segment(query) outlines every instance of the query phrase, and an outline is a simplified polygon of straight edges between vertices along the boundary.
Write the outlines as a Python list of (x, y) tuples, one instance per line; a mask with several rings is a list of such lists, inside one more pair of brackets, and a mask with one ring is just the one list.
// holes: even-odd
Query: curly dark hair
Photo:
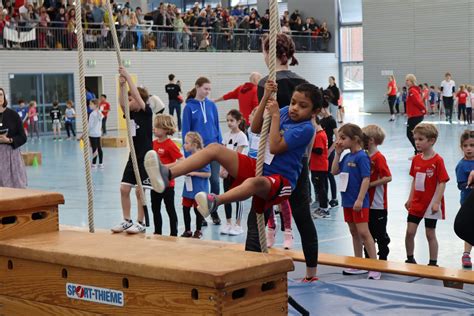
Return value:
[[(288, 62), (291, 58), (290, 66), (298, 65), (298, 60), (294, 56), (296, 50), (294, 41), (286, 34), (277, 34), (277, 57), (281, 62), (284, 65), (288, 64)], [(265, 52), (268, 52), (270, 47), (269, 36), (265, 36), (263, 40), (263, 45)]]

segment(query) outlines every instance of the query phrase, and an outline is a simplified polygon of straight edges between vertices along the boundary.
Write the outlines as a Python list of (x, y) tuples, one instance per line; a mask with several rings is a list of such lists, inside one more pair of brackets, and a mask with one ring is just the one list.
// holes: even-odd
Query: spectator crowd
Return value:
[[(132, 8), (128, 2), (122, 5), (112, 1), (113, 11), (113, 19), (120, 37), (120, 42), (123, 49), (143, 50), (167, 49), (212, 51), (216, 50), (249, 51), (261, 50), (261, 38), (269, 29), (269, 14), (268, 10), (262, 15), (254, 8), (239, 6), (232, 8), (225, 8), (219, 4), (214, 7), (208, 5), (202, 8), (197, 1), (192, 9), (183, 12), (175, 5), (162, 3), (152, 12), (144, 14), (141, 7)], [(3, 0), (0, 6), (0, 48), (76, 49), (77, 44), (75, 15), (76, 11), (72, 0), (45, 0), (41, 7), (37, 3)], [(286, 10), (280, 18), (282, 32), (292, 36), (298, 51), (327, 51), (331, 35), (325, 21), (321, 23), (312, 17), (305, 17), (297, 10), (291, 14)], [(82, 4), (82, 17), (84, 32), (84, 41), (86, 49), (105, 49), (113, 47), (109, 30), (109, 15), (104, 5), (88, 0)]]

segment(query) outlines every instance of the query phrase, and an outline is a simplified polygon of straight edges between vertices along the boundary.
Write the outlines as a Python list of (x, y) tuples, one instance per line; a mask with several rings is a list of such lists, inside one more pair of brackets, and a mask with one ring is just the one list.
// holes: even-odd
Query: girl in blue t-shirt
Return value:
[[(180, 237), (186, 237), (201, 238), (202, 234), (201, 230), (203, 221), (204, 219), (197, 209), (197, 204), (195, 200), (195, 195), (199, 192), (209, 192), (209, 179), (211, 175), (211, 170), (210, 165), (205, 165), (204, 167), (195, 171), (191, 172), (186, 175), (182, 198), (183, 212), (185, 227), (185, 231)], [(185, 135), (183, 149), (192, 155), (203, 149), (203, 140), (199, 133), (193, 132), (189, 132)], [(191, 207), (194, 207), (194, 211), (196, 216), (196, 229), (193, 235), (191, 228)]]
[[(332, 166), (332, 173), (340, 178), (339, 188), (341, 192), (342, 200), (342, 205), (344, 209), (344, 218), (348, 225), (353, 241), (354, 255), (357, 257), (362, 257), (362, 251), (364, 246), (370, 258), (377, 259), (374, 241), (368, 227), (369, 215), (369, 201), (368, 190), (370, 182), (370, 158), (363, 149), (363, 142), (364, 136), (360, 127), (354, 124), (349, 123), (339, 128), (338, 133), (339, 137), (336, 143), (335, 152), (335, 157)], [(350, 275), (368, 273), (364, 270), (352, 269), (347, 269), (342, 272)], [(380, 279), (381, 273), (374, 271), (369, 271), (368, 279)], [(340, 160), (342, 152), (347, 149), (351, 150)]]
[[(468, 187), (468, 180), (470, 173), (474, 171), (474, 131), (465, 130), (460, 139), (461, 148), (463, 152), (464, 156), (458, 163), (455, 170), (459, 191), (460, 189), (460, 200), (462, 206), (463, 204), (471, 192), (473, 187)], [(465, 241), (464, 252), (462, 258), (462, 264), (464, 268), (471, 268), (472, 264), (471, 260), (470, 253), (472, 249), (472, 245)]]

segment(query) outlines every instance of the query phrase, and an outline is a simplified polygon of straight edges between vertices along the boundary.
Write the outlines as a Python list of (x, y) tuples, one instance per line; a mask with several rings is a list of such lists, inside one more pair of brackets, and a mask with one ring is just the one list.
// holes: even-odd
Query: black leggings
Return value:
[[(329, 164), (328, 169), (328, 176), (329, 186), (331, 190), (331, 200), (337, 200), (337, 188), (335, 178), (331, 171), (332, 165), (335, 155), (335, 150), (333, 150), (331, 154), (328, 157)], [(328, 187), (328, 186), (326, 186), (327, 195), (329, 198)]]
[(99, 164), (102, 164), (103, 160), (103, 153), (101, 145), (101, 138), (99, 137), (89, 137), (90, 142), (92, 149), (93, 156), (92, 163), (95, 164), (96, 164), (97, 160), (97, 155), (99, 159)]
[[(309, 177), (308, 162), (308, 158), (306, 157), (302, 159), (302, 170), (292, 194), (289, 200), (292, 211), (293, 218), (301, 237), (303, 251), (307, 267), (316, 267), (318, 260), (318, 241), (317, 232), (310, 211)], [(257, 223), (256, 212), (252, 209), (248, 217), (248, 229), (245, 250), (259, 252), (261, 251), (260, 247)], [(265, 214), (265, 224), (268, 220), (268, 210)]]
[[(183, 206), (183, 212), (185, 227), (185, 231), (191, 231), (191, 217), (190, 210), (191, 212), (191, 207), (189, 207)], [(198, 208), (194, 207), (194, 212), (196, 216), (196, 230), (201, 230), (202, 226), (202, 223), (204, 219), (197, 209)]]
[[(243, 211), (243, 202), (241, 202), (237, 201), (236, 203), (235, 201), (236, 207), (236, 220), (241, 220)], [(232, 182), (231, 177), (226, 177), (228, 178), (223, 179), (223, 184), (224, 192), (226, 192), (231, 188)], [(233, 204), (229, 203), (224, 205), (225, 209), (226, 217), (226, 219), (231, 219), (232, 217), (232, 205)]]
[(446, 119), (450, 120), (452, 119), (453, 105), (453, 97), (443, 97), (443, 102), (446, 114)]
[(326, 171), (311, 171), (311, 178), (314, 189), (315, 195), (318, 199), (320, 207), (325, 209), (328, 208), (328, 187), (327, 189), (328, 183), (328, 172)]
[(72, 135), (75, 137), (76, 135), (74, 127), (74, 122), (72, 121), (66, 121), (65, 123), (65, 127), (67, 134), (67, 138), (68, 136), (69, 138), (72, 131)]
[(458, 237), (472, 245), (474, 245), (474, 213), (473, 209), (474, 201), (474, 190), (472, 190), (463, 204), (460, 209), (455, 219), (454, 226), (455, 233)]
[(458, 104), (458, 121), (462, 120), (461, 119), (461, 115), (462, 113), (462, 117), (465, 122), (467, 121), (466, 112), (466, 104)]
[(413, 130), (416, 126), (418, 124), (423, 121), (424, 117), (422, 116), (418, 116), (420, 117), (414, 117), (408, 118), (407, 123), (407, 136), (414, 149), (416, 155), (418, 153), (415, 143), (413, 135)]
[(390, 113), (392, 116), (395, 112), (394, 111), (394, 105), (396, 100), (396, 96), (388, 96), (388, 102), (390, 110)]
[(466, 107), (466, 119), (468, 123), (468, 124), (472, 124), (472, 107), (468, 107), (467, 109)]
[(152, 209), (155, 229), (154, 233), (162, 235), (162, 227), (161, 204), (162, 200), (164, 200), (166, 210), (168, 214), (170, 225), (170, 236), (177, 236), (177, 228), (178, 222), (174, 201), (175, 194), (174, 187), (167, 187), (163, 193), (159, 193), (153, 190), (150, 191)]
[(389, 254), (389, 250), (388, 246), (391, 241), (387, 233), (386, 227), (387, 225), (387, 210), (383, 210), (369, 209), (369, 229), (372, 236), (374, 240), (378, 246), (378, 252), (379, 260), (387, 260), (388, 254)]

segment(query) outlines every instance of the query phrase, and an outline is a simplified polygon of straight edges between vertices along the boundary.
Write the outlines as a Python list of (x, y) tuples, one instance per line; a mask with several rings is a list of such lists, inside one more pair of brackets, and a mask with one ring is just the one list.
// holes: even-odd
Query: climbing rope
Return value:
[(86, 100), (85, 89), (84, 53), (83, 38), (81, 2), (80, 0), (75, 0), (75, 7), (76, 15), (75, 13), (76, 30), (78, 53), (79, 78), (80, 94), (80, 103), (82, 127), (82, 138), (84, 146), (82, 148), (85, 167), (88, 204), (88, 224), (90, 233), (95, 233), (94, 222), (94, 208), (93, 204), (94, 200), (93, 189), (93, 183), (91, 173), (91, 162), (89, 154), (89, 141), (88, 120)]
[[(146, 196), (145, 196), (139, 171), (137, 159), (133, 139), (133, 133), (132, 128), (136, 128), (131, 124), (130, 114), (130, 110), (127, 97), (121, 98), (125, 103), (123, 105), (125, 109), (125, 115), (127, 128), (127, 132), (128, 140), (130, 148), (130, 155), (137, 185), (137, 189), (139, 194), (139, 200), (143, 206), (145, 217), (146, 222), (146, 226), (149, 226), (149, 221), (147, 207)], [(112, 9), (111, 5), (110, 0), (106, 0), (106, 6), (108, 14), (109, 27), (112, 37), (115, 49), (117, 60), (119, 66), (123, 66), (123, 61), (121, 56), (120, 45), (118, 38), (114, 21)]]
[[(280, 30), (280, 26), (277, 0), (269, 0), (270, 16), (269, 50), (269, 71), (268, 80), (276, 81), (276, 52), (277, 36)], [(265, 153), (267, 145), (267, 141), (271, 120), (271, 116), (265, 113), (263, 125), (261, 129), (259, 146), (257, 159), (256, 172), (257, 177), (263, 175), (263, 167), (265, 159)], [(265, 218), (264, 213), (257, 213), (257, 220), (259, 239), (261, 251), (266, 253), (268, 252), (265, 229)]]

